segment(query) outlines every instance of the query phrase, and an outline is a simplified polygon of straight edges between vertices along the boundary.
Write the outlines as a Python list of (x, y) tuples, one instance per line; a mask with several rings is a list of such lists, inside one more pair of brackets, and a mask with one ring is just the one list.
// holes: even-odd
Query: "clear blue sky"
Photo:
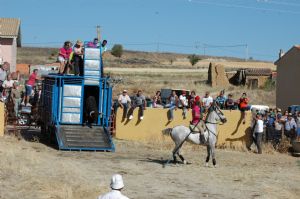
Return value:
[[(22, 39), (23, 46), (52, 46), (59, 47), (63, 41), (68, 40), (76, 41), (76, 39), (89, 40), (96, 36), (96, 25), (101, 25), (102, 37), (109, 41), (109, 47), (116, 43), (123, 44), (124, 48), (134, 50), (187, 53), (203, 54), (205, 49), (205, 53), (210, 55), (233, 56), (244, 58), (246, 54), (246, 43), (249, 48), (249, 57), (273, 61), (277, 59), (279, 49), (287, 50), (292, 46), (300, 43), (300, 28), (299, 24), (300, 12), (300, 0), (294, 0), (50, 0), (0, 0), (1, 17), (12, 17), (21, 19)], [(241, 45), (240, 47), (223, 47)]]

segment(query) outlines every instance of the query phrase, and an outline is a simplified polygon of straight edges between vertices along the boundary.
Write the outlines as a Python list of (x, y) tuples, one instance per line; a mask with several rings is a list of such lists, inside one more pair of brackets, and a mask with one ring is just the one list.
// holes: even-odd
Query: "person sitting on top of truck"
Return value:
[(59, 50), (58, 62), (60, 63), (59, 74), (63, 74), (65, 71), (65, 67), (68, 61), (69, 61), (70, 55), (72, 53), (72, 49), (71, 47), (72, 45), (70, 41), (66, 41), (65, 43), (64, 41), (64, 46), (61, 48)]
[(99, 47), (98, 38), (94, 38), (93, 42), (89, 42), (87, 43), (87, 47), (92, 48), (98, 48)]

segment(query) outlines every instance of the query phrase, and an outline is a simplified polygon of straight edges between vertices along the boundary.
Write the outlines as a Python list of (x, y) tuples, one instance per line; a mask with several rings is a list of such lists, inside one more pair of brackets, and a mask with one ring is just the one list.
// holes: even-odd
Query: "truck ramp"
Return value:
[(59, 125), (61, 126), (57, 127), (56, 136), (58, 144), (59, 149), (62, 150), (80, 150), (103, 151), (114, 151), (115, 149), (112, 139), (108, 131), (105, 127), (99, 126), (94, 126), (91, 128), (86, 126), (76, 125)]

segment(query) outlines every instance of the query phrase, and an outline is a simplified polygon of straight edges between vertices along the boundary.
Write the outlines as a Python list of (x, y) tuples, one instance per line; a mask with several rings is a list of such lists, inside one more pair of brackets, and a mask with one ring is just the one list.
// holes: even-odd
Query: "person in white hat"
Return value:
[(118, 104), (121, 108), (122, 110), (123, 108), (123, 113), (122, 120), (124, 120), (125, 119), (127, 115), (127, 111), (130, 103), (131, 103), (131, 100), (128, 94), (127, 95), (127, 90), (123, 90), (122, 94), (119, 95), (118, 100)]
[(111, 179), (111, 183), (110, 186), (112, 190), (110, 192), (98, 197), (98, 199), (129, 199), (128, 197), (124, 196), (121, 192), (121, 191), (124, 187), (124, 185), (122, 177), (120, 174), (114, 174)]

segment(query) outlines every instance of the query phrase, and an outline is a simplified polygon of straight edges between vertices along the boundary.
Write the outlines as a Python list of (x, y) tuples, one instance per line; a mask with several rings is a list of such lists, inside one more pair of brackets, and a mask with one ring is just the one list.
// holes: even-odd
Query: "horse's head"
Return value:
[(216, 103), (217, 102), (213, 102), (213, 104), (211, 105), (209, 113), (208, 118), (207, 120), (211, 120), (208, 122), (215, 123), (216, 123), (220, 121), (223, 123), (226, 123), (227, 121), (226, 117), (225, 116)]

